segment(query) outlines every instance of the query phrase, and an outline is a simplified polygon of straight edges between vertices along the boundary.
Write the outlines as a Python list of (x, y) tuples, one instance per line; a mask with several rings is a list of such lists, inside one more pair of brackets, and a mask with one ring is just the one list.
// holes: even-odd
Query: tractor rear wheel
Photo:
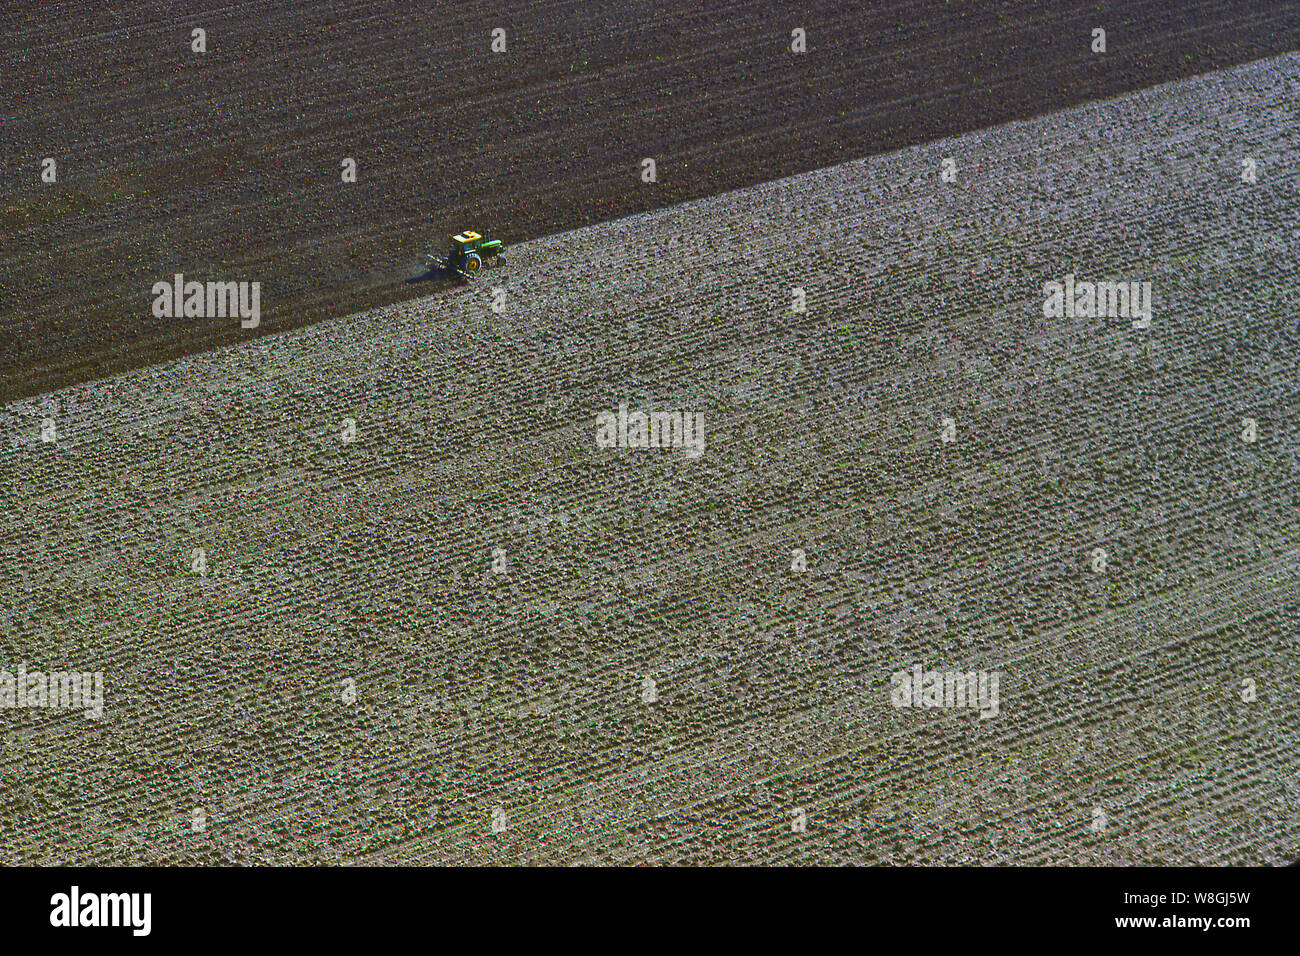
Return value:
[(462, 270), (468, 276), (473, 277), (479, 272), (482, 265), (482, 261), (479, 255), (475, 253), (470, 253), (465, 259)]

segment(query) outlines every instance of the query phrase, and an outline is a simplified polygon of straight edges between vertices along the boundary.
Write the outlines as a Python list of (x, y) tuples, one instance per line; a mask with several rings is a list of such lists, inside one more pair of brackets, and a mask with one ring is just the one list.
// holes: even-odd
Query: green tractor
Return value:
[(505, 258), (502, 241), (491, 238), (488, 232), (480, 233), (467, 230), (459, 234), (449, 237), (449, 252), (444, 256), (429, 254), (427, 266), (441, 268), (456, 275), (463, 280), (469, 280), (478, 275), (486, 262), (490, 267), (505, 264)]

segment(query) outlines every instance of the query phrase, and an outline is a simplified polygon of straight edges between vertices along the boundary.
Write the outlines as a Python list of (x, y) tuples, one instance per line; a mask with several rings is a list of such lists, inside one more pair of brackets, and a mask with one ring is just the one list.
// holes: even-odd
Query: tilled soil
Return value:
[[(0, 709), (0, 861), (23, 862), (1279, 863), (1300, 840), (1300, 782), (1294, 704), (1300, 685), (1300, 505), (1294, 196), (1300, 140), (1287, 106), (1300, 90), (1295, 54), (530, 242), (489, 281), (12, 403), (0, 415), (0, 493), (17, 503), (0, 521), (0, 669), (103, 671), (104, 718), (51, 710)], [(705, 452), (596, 447), (596, 416), (619, 406), (703, 413)], [(892, 706), (890, 675), (913, 666), (1000, 674), (998, 713)], [(1068, 275), (1152, 282), (1152, 320), (1045, 316), (1044, 284)], [(942, 158), (955, 158), (957, 181), (939, 180)]]
[[(514, 243), (1286, 51), (1300, 43), (1300, 16), (1292, 3), (1041, 0), (771, 3), (665, 0), (636, 7), (565, 0), (410, 4), (393, 0), (329, 0), (309, 3), (137, 3), (117, 11), (102, 3), (7, 3), (0, 12), (0, 227), (0, 399), (24, 395), (426, 293), (427, 286), (407, 284), (426, 246), (465, 226), (489, 227)], [(190, 278), (262, 283), (261, 328), (247, 331), (231, 319), (154, 318), (152, 285), (179, 272)], [(1107, 53), (1092, 53), (1092, 28), (1107, 30)], [(45, 157), (58, 162), (56, 183), (40, 182)], [(794, 28), (806, 30), (807, 53), (790, 52)], [(206, 29), (207, 53), (189, 49), (194, 28)], [(644, 158), (657, 161), (657, 183), (640, 181)], [(345, 157), (358, 163), (357, 183), (340, 181)], [(505, 29), (506, 52), (491, 52), (491, 30)], [(550, 268), (564, 268), (575, 253), (560, 247)], [(583, 271), (601, 275), (613, 266), (590, 260)]]

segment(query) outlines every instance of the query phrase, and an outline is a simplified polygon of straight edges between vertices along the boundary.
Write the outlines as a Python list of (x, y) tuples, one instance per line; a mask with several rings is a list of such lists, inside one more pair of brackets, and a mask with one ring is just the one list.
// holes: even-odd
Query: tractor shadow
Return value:
[(457, 279), (456, 273), (444, 266), (434, 264), (423, 268), (421, 272), (404, 280), (405, 284), (412, 284), (424, 282), (443, 282)]

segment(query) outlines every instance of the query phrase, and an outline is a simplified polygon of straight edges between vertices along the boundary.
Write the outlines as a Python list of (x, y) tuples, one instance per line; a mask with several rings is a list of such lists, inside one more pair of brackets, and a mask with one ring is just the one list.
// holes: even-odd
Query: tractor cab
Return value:
[(475, 251), (479, 242), (483, 241), (486, 237), (474, 231), (466, 230), (465, 232), (450, 237), (450, 245), (453, 250), (460, 254), (465, 254), (469, 252)]

